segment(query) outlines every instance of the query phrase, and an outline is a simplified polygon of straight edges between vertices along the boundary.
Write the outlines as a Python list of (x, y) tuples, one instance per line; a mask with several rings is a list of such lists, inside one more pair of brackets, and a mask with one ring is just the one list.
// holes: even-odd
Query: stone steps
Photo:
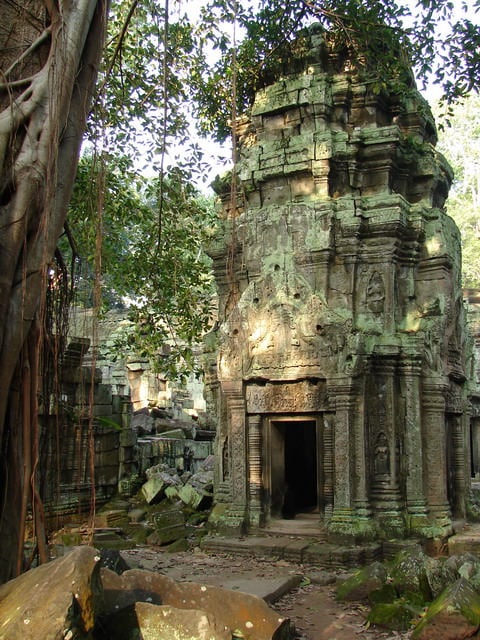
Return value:
[(328, 569), (354, 567), (358, 567), (382, 558), (382, 543), (373, 543), (359, 544), (352, 546), (343, 546), (326, 542), (323, 536), (308, 537), (307, 536), (273, 535), (255, 535), (238, 538), (215, 536), (207, 536), (202, 539), (201, 546), (202, 550), (213, 553), (225, 553), (240, 556), (251, 556), (259, 558), (271, 558), (280, 559), (301, 564), (307, 564)]

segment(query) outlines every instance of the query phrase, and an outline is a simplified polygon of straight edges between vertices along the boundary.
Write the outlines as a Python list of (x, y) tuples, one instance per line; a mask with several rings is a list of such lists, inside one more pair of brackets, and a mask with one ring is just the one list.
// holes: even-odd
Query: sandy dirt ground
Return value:
[(236, 579), (244, 586), (250, 584), (276, 578), (302, 575), (301, 584), (270, 605), (283, 616), (293, 621), (297, 633), (296, 640), (387, 640), (405, 640), (411, 636), (407, 633), (398, 633), (368, 626), (365, 621), (367, 608), (361, 604), (351, 603), (346, 604), (337, 602), (335, 598), (335, 573), (323, 571), (316, 567), (310, 567), (284, 561), (264, 560), (247, 557), (232, 556), (225, 554), (207, 554), (199, 550), (172, 554), (151, 548), (137, 548), (127, 552), (122, 552), (129, 565), (164, 573), (177, 580), (184, 580), (221, 585), (227, 579), (230, 583)]

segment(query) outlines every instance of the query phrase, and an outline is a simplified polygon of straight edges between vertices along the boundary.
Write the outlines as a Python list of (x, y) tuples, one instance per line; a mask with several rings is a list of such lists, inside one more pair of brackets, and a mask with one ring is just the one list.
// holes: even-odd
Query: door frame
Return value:
[(324, 464), (323, 419), (321, 414), (291, 414), (289, 415), (270, 415), (265, 417), (265, 436), (263, 444), (263, 469), (265, 505), (265, 511), (266, 519), (281, 518), (281, 508), (283, 488), (285, 481), (285, 437), (280, 426), (287, 428), (288, 424), (292, 425), (296, 422), (315, 422), (316, 450), (316, 470), (317, 508), (319, 512), (319, 517), (323, 515), (324, 500), (323, 496), (324, 490)]

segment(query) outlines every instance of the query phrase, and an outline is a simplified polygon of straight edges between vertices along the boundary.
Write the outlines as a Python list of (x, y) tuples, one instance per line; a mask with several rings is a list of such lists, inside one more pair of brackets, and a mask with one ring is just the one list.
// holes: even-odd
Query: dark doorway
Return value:
[[(274, 431), (277, 435), (272, 439), (278, 443), (275, 447), (277, 455), (272, 456), (272, 464), (278, 468), (272, 468), (272, 478), (277, 490), (273, 493), (282, 499), (282, 503), (278, 505), (278, 510), (284, 518), (294, 518), (296, 514), (315, 511), (318, 507), (317, 447), (317, 426), (315, 420), (279, 421), (274, 423)], [(282, 450), (281, 457), (277, 454)]]

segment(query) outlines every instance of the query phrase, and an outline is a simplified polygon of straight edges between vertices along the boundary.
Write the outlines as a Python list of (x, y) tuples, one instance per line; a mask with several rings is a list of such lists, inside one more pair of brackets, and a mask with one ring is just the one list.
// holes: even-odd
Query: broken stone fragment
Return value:
[[(240, 592), (226, 590), (219, 587), (187, 582), (177, 582), (167, 576), (142, 570), (128, 570), (120, 576), (107, 569), (101, 569), (101, 575), (105, 596), (104, 616), (117, 615), (123, 609), (134, 606), (136, 602), (147, 602), (190, 611), (202, 611), (221, 629), (229, 629), (231, 638), (233, 630), (241, 630), (245, 637), (250, 637), (256, 640), (289, 640), (291, 629), (289, 620), (281, 617), (268, 606), (261, 598)], [(174, 637), (165, 635), (160, 637)]]
[(428, 608), (425, 615), (417, 625), (412, 635), (415, 640), (461, 640), (472, 637), (480, 627), (480, 596), (465, 578), (460, 578), (453, 584), (446, 588), (438, 598), (434, 600)]
[(186, 536), (185, 515), (181, 507), (182, 503), (180, 501), (177, 505), (173, 505), (172, 508), (166, 509), (156, 512), (153, 516), (155, 530), (147, 537), (147, 543), (152, 545), (161, 546), (175, 541)]
[(394, 601), (395, 602), (378, 603), (373, 606), (366, 620), (372, 624), (396, 631), (407, 631), (412, 625), (412, 620), (418, 617), (421, 610), (414, 607), (402, 598)]
[(213, 493), (197, 488), (190, 484), (186, 484), (177, 491), (177, 495), (184, 504), (194, 509), (200, 509), (207, 508), (211, 504)]
[(178, 640), (231, 640), (232, 636), (231, 631), (227, 628), (221, 628), (214, 617), (202, 611), (181, 609), (166, 605), (160, 606), (141, 602), (134, 605), (142, 640), (157, 640), (161, 638), (174, 638)]
[(172, 475), (166, 472), (161, 472), (150, 475), (150, 477), (142, 487), (142, 493), (147, 503), (151, 504), (162, 499), (165, 493), (165, 489), (170, 486), (181, 486), (181, 481), (177, 475)]
[(95, 623), (96, 612), (101, 598), (100, 567), (98, 551), (90, 547), (81, 546), (75, 548), (67, 555), (33, 569), (8, 582), (0, 587), (0, 640), (45, 640), (61, 638), (89, 638)]

